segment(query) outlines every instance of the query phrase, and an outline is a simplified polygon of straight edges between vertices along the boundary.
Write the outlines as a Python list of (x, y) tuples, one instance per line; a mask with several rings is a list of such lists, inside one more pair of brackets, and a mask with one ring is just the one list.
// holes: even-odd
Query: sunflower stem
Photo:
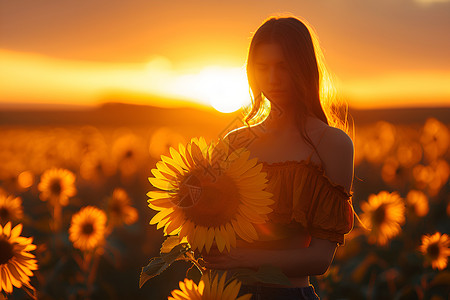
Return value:
[(203, 275), (203, 274), (206, 269), (201, 266), (195, 258), (191, 251), (185, 253), (189, 260), (190, 261), (196, 266), (202, 275)]
[(101, 255), (96, 252), (94, 254), (92, 266), (87, 278), (87, 285), (88, 295), (90, 295), (93, 289), (93, 284), (95, 280), (97, 271), (98, 269), (100, 258)]
[(62, 207), (60, 203), (58, 202), (54, 204), (53, 214), (54, 228), (53, 228), (55, 233), (57, 233), (59, 232), (61, 227), (62, 213)]

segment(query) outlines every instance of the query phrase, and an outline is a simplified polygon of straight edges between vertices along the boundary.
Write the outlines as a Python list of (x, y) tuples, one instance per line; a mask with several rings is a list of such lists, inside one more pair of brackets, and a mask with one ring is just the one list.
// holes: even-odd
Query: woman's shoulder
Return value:
[(351, 150), (353, 153), (353, 141), (347, 133), (341, 129), (331, 126), (327, 125), (324, 129), (321, 144), (324, 151), (342, 151), (347, 152)]
[(317, 148), (318, 153), (324, 165), (324, 168), (327, 175), (334, 183), (344, 186), (348, 192), (350, 191), (353, 178), (353, 163), (354, 149), (352, 140), (346, 132), (338, 128), (327, 125), (323, 133), (320, 143)]

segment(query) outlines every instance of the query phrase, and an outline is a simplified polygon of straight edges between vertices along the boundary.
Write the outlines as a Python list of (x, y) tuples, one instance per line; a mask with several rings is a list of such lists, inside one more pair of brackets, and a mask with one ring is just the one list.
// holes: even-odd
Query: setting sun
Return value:
[(206, 67), (197, 74), (181, 76), (177, 79), (177, 86), (182, 90), (190, 97), (199, 100), (204, 103), (208, 103), (217, 110), (224, 113), (228, 113), (233, 112), (239, 109), (244, 105), (248, 104), (250, 100), (249, 95), (249, 91), (245, 71), (241, 68), (213, 67)]

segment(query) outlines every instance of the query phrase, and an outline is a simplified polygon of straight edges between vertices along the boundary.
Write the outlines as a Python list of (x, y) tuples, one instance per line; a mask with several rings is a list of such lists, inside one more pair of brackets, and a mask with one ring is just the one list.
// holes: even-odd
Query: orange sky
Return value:
[[(41, 1), (0, 1), (0, 104), (6, 102), (93, 105), (105, 100), (105, 95), (114, 90), (128, 90), (183, 99), (188, 102), (154, 103), (149, 104), (166, 106), (232, 99), (249, 100), (243, 68), (251, 35), (267, 16), (286, 12), (305, 18), (317, 31), (330, 69), (336, 76), (340, 92), (355, 107), (430, 106), (450, 105), (450, 70), (448, 29), (450, 25), (450, 0), (399, 0), (361, 1), (353, 0), (331, 1), (278, 1), (276, 5), (270, 1), (150, 1), (136, 0), (111, 2), (106, 0), (78, 1)], [(222, 90), (223, 98), (214, 98), (214, 90)]]

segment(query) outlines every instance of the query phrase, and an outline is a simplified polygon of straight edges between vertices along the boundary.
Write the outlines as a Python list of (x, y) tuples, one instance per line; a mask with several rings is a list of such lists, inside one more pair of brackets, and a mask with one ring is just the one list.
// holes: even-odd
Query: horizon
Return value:
[[(204, 0), (189, 4), (177, 0), (167, 3), (130, 2), (126, 4), (97, 0), (83, 4), (50, 0), (43, 5), (30, 1), (0, 3), (0, 36), (0, 67), (3, 71), (0, 75), (0, 102), (45, 103), (53, 104), (94, 105), (102, 102), (104, 93), (113, 89), (179, 99), (169, 103), (157, 103), (147, 99), (133, 99), (127, 102), (167, 106), (185, 105), (213, 107), (221, 112), (230, 112), (249, 102), (248, 88), (244, 68), (250, 38), (258, 26), (269, 16), (297, 16), (310, 24), (318, 36), (329, 68), (334, 76), (338, 92), (352, 107), (367, 108), (450, 105), (450, 63), (447, 56), (450, 49), (450, 40), (444, 38), (450, 25), (450, 0), (416, 0), (364, 2), (356, 6), (352, 0), (333, 2), (279, 1), (276, 5), (251, 1), (244, 3), (218, 3), (211, 5)], [(418, 26), (417, 19), (423, 20)]]

